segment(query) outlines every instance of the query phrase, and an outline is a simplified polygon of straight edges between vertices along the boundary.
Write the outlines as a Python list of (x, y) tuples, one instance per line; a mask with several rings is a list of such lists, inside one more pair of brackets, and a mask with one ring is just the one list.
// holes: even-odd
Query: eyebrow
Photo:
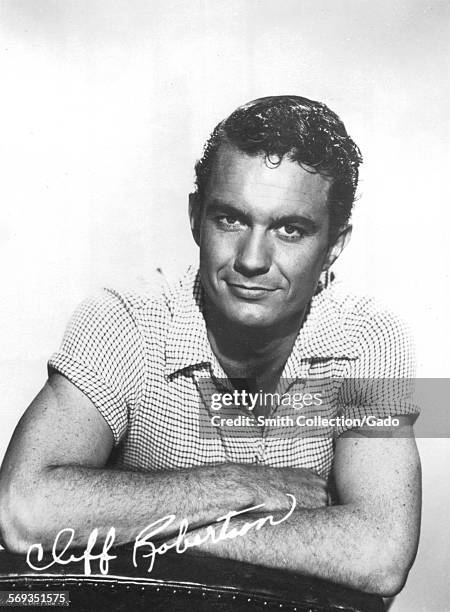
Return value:
[[(252, 220), (250, 214), (243, 209), (239, 208), (228, 202), (215, 198), (207, 205), (205, 213), (208, 215), (212, 215), (222, 213), (228, 214), (248, 221)], [(297, 223), (302, 225), (307, 231), (314, 232), (319, 229), (318, 223), (309, 217), (304, 215), (291, 214), (289, 215), (282, 215), (275, 217), (271, 217), (270, 222), (271, 225), (279, 226)]]

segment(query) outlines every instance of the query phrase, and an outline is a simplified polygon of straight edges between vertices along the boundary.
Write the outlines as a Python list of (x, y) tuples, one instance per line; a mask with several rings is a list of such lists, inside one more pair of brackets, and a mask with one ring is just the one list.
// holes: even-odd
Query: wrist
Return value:
[(228, 463), (226, 466), (227, 472), (226, 477), (229, 487), (229, 492), (235, 500), (236, 510), (254, 505), (258, 503), (259, 496), (254, 481), (253, 473), (256, 467), (249, 464)]

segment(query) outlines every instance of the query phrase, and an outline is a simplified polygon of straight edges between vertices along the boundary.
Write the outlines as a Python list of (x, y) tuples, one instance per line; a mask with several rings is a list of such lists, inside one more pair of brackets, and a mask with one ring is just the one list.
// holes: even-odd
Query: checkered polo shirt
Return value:
[[(202, 290), (197, 269), (191, 266), (179, 281), (144, 292), (123, 292), (107, 289), (82, 303), (71, 318), (60, 349), (49, 361), (49, 369), (62, 373), (91, 400), (107, 422), (113, 434), (115, 446), (112, 465), (123, 469), (140, 470), (172, 469), (225, 462), (258, 463), (275, 467), (308, 467), (327, 478), (334, 455), (334, 438), (345, 430), (346, 426), (337, 427), (332, 435), (271, 435), (270, 426), (253, 429), (253, 435), (241, 437), (226, 434), (221, 426), (211, 428), (209, 435), (201, 435), (199, 423), (212, 414), (210, 406), (202, 400), (201, 384), (210, 386), (210, 392), (233, 388), (211, 349), (202, 310)], [(327, 403), (328, 415), (362, 416), (376, 409), (379, 416), (417, 413), (407, 390), (399, 389), (386, 400), (365, 384), (364, 391), (340, 384), (345, 380), (384, 378), (411, 378), (413, 374), (413, 355), (410, 341), (401, 324), (392, 314), (379, 308), (372, 299), (348, 294), (335, 282), (312, 298), (310, 308), (283, 371), (280, 383), (285, 389), (297, 381), (327, 379), (333, 381)]]

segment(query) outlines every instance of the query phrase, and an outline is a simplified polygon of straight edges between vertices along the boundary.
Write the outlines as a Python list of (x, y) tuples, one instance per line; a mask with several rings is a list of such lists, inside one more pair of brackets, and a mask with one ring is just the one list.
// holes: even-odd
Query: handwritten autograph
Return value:
[[(227, 540), (231, 540), (244, 535), (252, 529), (259, 530), (266, 524), (274, 526), (281, 524), (291, 516), (296, 506), (296, 499), (292, 494), (287, 494), (291, 501), (291, 506), (286, 514), (277, 520), (270, 514), (245, 522), (238, 527), (230, 525), (231, 520), (240, 515), (261, 510), (265, 504), (260, 504), (237, 511), (231, 511), (215, 520), (217, 524), (223, 523), (217, 532), (218, 525), (212, 524), (190, 533), (188, 520), (184, 518), (180, 521), (177, 536), (157, 546), (152, 540), (176, 521), (176, 515), (170, 514), (148, 525), (137, 536), (134, 543), (132, 560), (134, 567), (138, 567), (138, 557), (148, 560), (148, 574), (152, 571), (157, 555), (162, 555), (172, 549), (181, 554), (190, 548), (199, 546), (207, 542), (216, 543)], [(110, 561), (118, 557), (109, 553), (114, 543), (116, 535), (115, 527), (111, 527), (109, 530), (99, 553), (93, 553), (98, 537), (98, 528), (93, 529), (89, 536), (86, 548), (80, 556), (67, 552), (73, 542), (75, 531), (71, 528), (65, 528), (59, 531), (55, 538), (51, 552), (52, 560), (47, 564), (41, 565), (44, 558), (44, 550), (42, 544), (38, 543), (30, 546), (27, 553), (26, 560), (30, 568), (36, 571), (44, 571), (57, 564), (62, 565), (84, 561), (84, 575), (91, 576), (91, 562), (98, 560), (101, 575), (108, 575)], [(32, 561), (34, 554), (37, 558)]]

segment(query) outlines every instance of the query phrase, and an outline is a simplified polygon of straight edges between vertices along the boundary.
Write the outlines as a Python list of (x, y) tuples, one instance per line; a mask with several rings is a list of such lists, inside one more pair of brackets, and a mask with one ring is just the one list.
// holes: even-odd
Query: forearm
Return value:
[(26, 550), (28, 544), (38, 541), (46, 547), (52, 546), (54, 537), (61, 529), (70, 528), (75, 532), (74, 544), (84, 545), (92, 529), (97, 528), (102, 538), (111, 527), (116, 528), (116, 543), (130, 541), (147, 525), (168, 516), (177, 517), (158, 535), (170, 537), (184, 518), (191, 528), (210, 523), (229, 511), (260, 504), (268, 511), (284, 510), (288, 506), (286, 492), (295, 494), (302, 506), (317, 507), (326, 503), (325, 482), (309, 470), (226, 463), (220, 465), (195, 467), (182, 470), (164, 470), (145, 473), (104, 469), (113, 448), (113, 436), (110, 427), (90, 400), (67, 379), (55, 373), (32, 403), (18, 424), (0, 470), (0, 538), (11, 550)]
[[(116, 531), (116, 544), (133, 540), (138, 532), (150, 523), (169, 515), (175, 515), (175, 519), (161, 532), (161, 536), (168, 536), (178, 528), (181, 519), (186, 518), (191, 528), (211, 522), (224, 512), (252, 505), (253, 498), (243, 471), (238, 465), (229, 465), (200, 467), (184, 470), (144, 473), (73, 466), (52, 467), (41, 471), (21, 484), (16, 482), (8, 491), (4, 490), (3, 516), (14, 517), (14, 524), (6, 518), (2, 523), (3, 540), (8, 541), (8, 529), (10, 540), (18, 540), (19, 548), (23, 549), (33, 541), (40, 541), (44, 547), (50, 548), (58, 530), (69, 527), (75, 530), (74, 544), (85, 545), (91, 529), (98, 528), (100, 537), (104, 536), (112, 525)], [(4, 506), (9, 498), (9, 513)]]
[[(52, 546), (55, 535), (60, 529), (71, 527), (75, 533), (73, 544), (84, 545), (92, 529), (98, 528), (100, 537), (105, 537), (109, 527), (115, 527), (117, 544), (133, 540), (140, 531), (149, 524), (173, 515), (159, 531), (158, 536), (169, 537), (177, 531), (183, 519), (187, 521), (190, 529), (209, 524), (228, 512), (260, 504), (265, 504), (259, 511), (280, 511), (289, 507), (289, 500), (285, 493), (294, 493), (299, 507), (318, 507), (327, 503), (323, 480), (308, 470), (227, 463), (219, 465), (197, 467), (181, 470), (146, 472), (132, 472), (71, 465), (64, 465), (48, 467), (12, 480), (9, 487), (3, 488), (3, 500), (0, 505), (5, 509), (5, 501), (9, 500), (9, 511), (0, 522), (4, 524), (3, 539), (10, 537), (11, 547), (23, 549), (31, 542), (39, 541), (47, 548)], [(7, 519), (14, 515), (14, 522)]]
[[(354, 588), (387, 596), (394, 594), (402, 588), (417, 551), (420, 526), (421, 504), (421, 477), (420, 462), (414, 440), (410, 438), (386, 439), (369, 439), (361, 437), (337, 440), (334, 469), (340, 505), (311, 509), (298, 509), (285, 521), (277, 525), (265, 525), (259, 530), (252, 529), (243, 536), (211, 543), (211, 538), (201, 545), (202, 550), (218, 556), (279, 568), (329, 580)], [(243, 517), (233, 519), (231, 527), (242, 525)]]
[[(298, 509), (284, 522), (272, 526), (268, 520), (259, 529), (254, 527), (256, 515), (231, 519), (225, 533), (215, 526), (215, 532), (226, 536), (215, 543), (211, 537), (198, 546), (199, 550), (212, 555), (289, 571), (333, 581), (359, 590), (391, 596), (401, 588), (413, 559), (416, 542), (407, 543), (400, 556), (395, 543), (399, 530), (382, 519), (374, 519), (372, 514), (355, 506), (349, 505), (315, 509)], [(196, 534), (202, 539), (207, 530), (203, 529), (187, 535), (186, 542)], [(280, 513), (274, 513), (275, 521), (283, 517)]]

